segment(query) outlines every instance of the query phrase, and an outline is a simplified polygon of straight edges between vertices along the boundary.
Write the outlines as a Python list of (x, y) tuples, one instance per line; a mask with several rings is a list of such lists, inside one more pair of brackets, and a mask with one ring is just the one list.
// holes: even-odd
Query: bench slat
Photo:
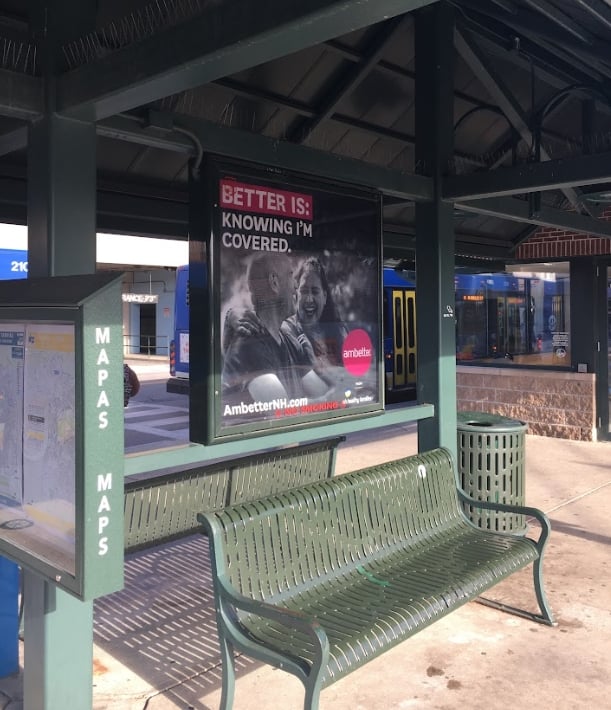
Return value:
[(125, 482), (125, 551), (131, 552), (197, 532), (200, 528), (197, 518), (197, 512), (214, 510), (331, 477), (334, 473), (335, 451), (345, 437), (337, 437), (290, 447), (142, 480), (133, 480)]

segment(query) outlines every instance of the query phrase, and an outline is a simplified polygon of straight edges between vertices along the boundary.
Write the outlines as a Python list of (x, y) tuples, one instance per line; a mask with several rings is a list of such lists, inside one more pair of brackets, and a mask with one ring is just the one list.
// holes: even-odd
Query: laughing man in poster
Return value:
[(248, 272), (248, 282), (255, 315), (259, 326), (256, 333), (247, 335), (242, 333), (235, 334), (225, 354), (222, 376), (222, 385), (225, 404), (241, 402), (245, 396), (255, 402), (297, 397), (303, 395), (300, 372), (294, 367), (295, 357), (290, 348), (290, 343), (280, 335), (280, 327), (285, 318), (293, 312), (294, 284), (290, 260), (285, 256), (263, 252), (254, 257)]

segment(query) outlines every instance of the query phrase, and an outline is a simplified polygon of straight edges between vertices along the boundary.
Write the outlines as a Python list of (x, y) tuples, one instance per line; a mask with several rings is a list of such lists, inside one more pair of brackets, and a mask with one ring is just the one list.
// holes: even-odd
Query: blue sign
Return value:
[(26, 278), (28, 274), (28, 258), (27, 251), (21, 250), (0, 249), (0, 279), (13, 279)]

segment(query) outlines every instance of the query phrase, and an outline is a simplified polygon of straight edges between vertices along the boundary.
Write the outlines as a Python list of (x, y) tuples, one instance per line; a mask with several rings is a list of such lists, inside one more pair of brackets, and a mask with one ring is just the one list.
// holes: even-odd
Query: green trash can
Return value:
[[(469, 496), (477, 500), (505, 503), (515, 505), (525, 505), (524, 473), (525, 469), (525, 433), (528, 426), (523, 422), (498, 415), (479, 412), (457, 412), (458, 474), (462, 487)], [(525, 515), (484, 510), (465, 505), (465, 510), (472, 522), (483, 528), (498, 531), (517, 531), (526, 528)]]

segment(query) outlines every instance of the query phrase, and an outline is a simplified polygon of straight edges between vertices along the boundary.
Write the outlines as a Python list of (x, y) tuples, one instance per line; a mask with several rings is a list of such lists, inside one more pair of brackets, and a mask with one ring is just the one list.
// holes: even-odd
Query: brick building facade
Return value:
[[(557, 372), (535, 369), (468, 367), (457, 367), (457, 401), (459, 410), (487, 412), (521, 420), (527, 423), (529, 433), (553, 437), (591, 441), (597, 439), (596, 378), (593, 373)], [(520, 261), (536, 261), (567, 260), (578, 257), (611, 257), (611, 240), (557, 228), (540, 228), (517, 248), (515, 258)], [(611, 221), (611, 206), (601, 214), (601, 219)]]
[[(517, 248), (515, 255), (517, 260), (542, 260), (588, 256), (602, 256), (611, 255), (611, 240), (593, 236), (588, 234), (572, 232), (562, 228), (544, 227), (539, 230)], [(611, 206), (603, 211), (600, 218), (606, 221), (611, 221)]]

